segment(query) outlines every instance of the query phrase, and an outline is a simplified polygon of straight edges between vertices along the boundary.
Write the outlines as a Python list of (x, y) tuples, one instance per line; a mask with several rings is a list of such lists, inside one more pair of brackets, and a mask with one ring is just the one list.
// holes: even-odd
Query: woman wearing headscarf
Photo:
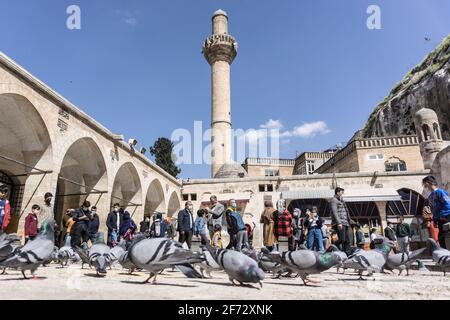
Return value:
[(121, 224), (120, 227), (120, 235), (126, 240), (130, 241), (132, 238), (137, 228), (137, 227), (135, 223), (131, 217), (129, 212), (128, 211), (124, 211), (123, 215), (123, 219)]

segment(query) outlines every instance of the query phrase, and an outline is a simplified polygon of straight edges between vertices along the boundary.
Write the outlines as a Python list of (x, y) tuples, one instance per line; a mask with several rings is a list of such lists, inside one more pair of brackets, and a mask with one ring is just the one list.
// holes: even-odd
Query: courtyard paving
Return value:
[(450, 275), (445, 277), (439, 272), (433, 272), (425, 273), (412, 270), (409, 276), (385, 275), (375, 275), (374, 280), (360, 281), (356, 275), (350, 272), (346, 274), (337, 274), (335, 268), (311, 278), (321, 281), (313, 287), (300, 286), (301, 280), (292, 278), (273, 279), (268, 275), (262, 289), (245, 287), (235, 287), (230, 284), (225, 273), (221, 272), (213, 272), (213, 279), (187, 279), (180, 272), (168, 270), (158, 277), (158, 285), (141, 284), (147, 277), (146, 273), (138, 272), (134, 275), (129, 275), (118, 266), (109, 271), (105, 278), (96, 278), (95, 271), (86, 268), (82, 270), (80, 265), (73, 265), (63, 269), (55, 265), (38, 269), (37, 275), (43, 279), (37, 280), (22, 280), (21, 273), (10, 269), (7, 275), (0, 275), (0, 299), (22, 299), (26, 300), (47, 299), (67, 299), (86, 300), (99, 299), (118, 300), (137, 299), (151, 300), (156, 299), (247, 300), (263, 300), (348, 299), (450, 299)]

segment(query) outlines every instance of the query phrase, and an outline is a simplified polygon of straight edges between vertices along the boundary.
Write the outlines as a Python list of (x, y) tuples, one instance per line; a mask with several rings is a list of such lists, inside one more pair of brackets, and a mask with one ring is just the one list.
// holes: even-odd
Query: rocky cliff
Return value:
[(415, 112), (424, 107), (435, 110), (438, 116), (444, 140), (450, 140), (450, 34), (442, 41), (440, 45), (425, 58), (419, 65), (414, 68), (394, 87), (386, 98), (374, 109), (362, 131), (362, 135), (367, 138), (372, 137), (392, 136), (399, 135), (410, 135), (415, 134), (414, 119), (413, 119)]

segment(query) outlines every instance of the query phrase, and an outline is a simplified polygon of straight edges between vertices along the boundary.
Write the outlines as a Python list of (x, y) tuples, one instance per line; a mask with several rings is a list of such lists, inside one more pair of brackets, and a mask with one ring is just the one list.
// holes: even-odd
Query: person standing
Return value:
[(422, 214), (425, 222), (428, 229), (429, 235), (429, 237), (433, 239), (437, 242), (439, 242), (438, 232), (438, 228), (436, 228), (433, 222), (433, 216), (431, 208), (429, 205), (428, 200), (426, 200), (425, 203)]
[(361, 231), (361, 226), (358, 222), (355, 227), (356, 231), (355, 232), (356, 244), (357, 248), (362, 249), (364, 249), (365, 245), (365, 236), (362, 230)]
[(208, 243), (208, 239), (206, 234), (207, 232), (207, 224), (205, 220), (205, 215), (208, 211), (204, 209), (201, 209), (197, 211), (197, 217), (194, 223), (194, 234), (196, 237), (200, 237), (202, 245), (206, 245)]
[(122, 238), (128, 241), (131, 241), (135, 232), (137, 229), (137, 227), (129, 212), (124, 210), (122, 218), (123, 216), (122, 222), (120, 226), (119, 233)]
[(214, 226), (214, 232), (213, 236), (211, 240), (211, 246), (215, 249), (223, 249), (222, 239), (221, 235), (222, 227), (220, 224), (218, 224)]
[(397, 241), (400, 248), (400, 252), (403, 253), (408, 253), (410, 252), (409, 247), (411, 232), (410, 225), (404, 221), (404, 217), (399, 215), (396, 235), (397, 237)]
[(109, 213), (107, 217), (106, 224), (108, 231), (108, 246), (113, 247), (117, 245), (119, 238), (119, 232), (121, 224), (122, 224), (123, 216), (120, 205), (119, 203), (115, 203), (113, 206), (113, 210)]
[(308, 218), (304, 222), (304, 227), (308, 230), (307, 241), (307, 247), (309, 250), (318, 251), (320, 252), (324, 250), (323, 245), (323, 235), (321, 229), (323, 225), (323, 219), (318, 216), (317, 209), (316, 207), (313, 207)]
[(191, 245), (194, 227), (194, 221), (192, 211), (193, 213), (193, 206), (190, 200), (185, 203), (185, 208), (178, 213), (178, 217), (177, 224), (178, 222), (179, 241), (182, 245), (185, 241), (188, 246), (189, 250), (191, 247)]
[(233, 199), (229, 199), (229, 207), (227, 211), (228, 232), (230, 233), (230, 245), (233, 234), (234, 242), (230, 248), (233, 248), (237, 251), (241, 251), (243, 247), (248, 247), (248, 238), (247, 229), (241, 215), (237, 210), (237, 202)]
[(159, 212), (157, 212), (155, 216), (155, 219), (152, 224), (150, 228), (150, 237), (153, 238), (162, 238), (166, 237), (167, 229), (168, 226), (166, 222), (163, 218), (163, 214)]
[(72, 218), (75, 223), (74, 224), (71, 231), (71, 247), (78, 247), (82, 244), (87, 243), (89, 239), (88, 226), (90, 219), (91, 214), (90, 207), (91, 205), (89, 201), (85, 201), (80, 208), (79, 208), (72, 213)]
[(0, 234), (7, 231), (6, 230), (10, 222), (11, 214), (11, 207), (9, 202), (7, 198), (7, 195), (9, 191), (9, 188), (5, 185), (1, 185), (0, 188)]
[(300, 246), (302, 238), (303, 227), (301, 224), (301, 210), (297, 208), (296, 207), (293, 211), (292, 227), (293, 231), (293, 235), (294, 241), (293, 250), (297, 250)]
[(394, 225), (391, 223), (389, 223), (387, 227), (384, 229), (384, 233), (385, 237), (391, 241), (397, 242), (396, 232), (394, 230)]
[(150, 231), (150, 219), (149, 217), (145, 217), (143, 221), (140, 222), (140, 227), (139, 232), (141, 233), (148, 234)]
[(290, 212), (286, 208), (286, 204), (284, 199), (280, 199), (277, 203), (277, 209), (274, 213), (274, 230), (275, 240), (278, 247), (279, 237), (288, 237), (288, 250), (293, 252), (293, 239), (292, 220), (292, 216)]
[(219, 224), (222, 225), (223, 213), (225, 212), (225, 208), (224, 205), (219, 202), (218, 201), (216, 196), (212, 195), (210, 198), (211, 206), (206, 208), (207, 212), (208, 220), (207, 218), (208, 224), (208, 228), (210, 236), (210, 238), (212, 238), (214, 233), (214, 229), (215, 225)]
[(97, 207), (95, 206), (94, 205), (91, 209), (91, 214), (90, 219), (88, 223), (88, 227), (89, 239), (91, 242), (91, 244), (94, 244), (95, 240), (96, 240), (99, 229), (100, 224), (99, 217), (97, 213)]
[(352, 235), (353, 232), (351, 226), (351, 225), (355, 223), (351, 220), (349, 212), (347, 207), (343, 199), (343, 195), (345, 190), (343, 188), (337, 187), (335, 190), (335, 196), (331, 200), (331, 211), (332, 223), (333, 227), (337, 234), (338, 239), (336, 243), (340, 250), (349, 253), (350, 248), (353, 236)]
[(67, 208), (65, 217), (63, 219), (65, 233), (62, 240), (61, 247), (65, 244), (67, 237), (71, 238), (71, 231), (75, 222), (72, 217), (72, 213), (76, 210), (70, 209), (68, 209)]
[(29, 240), (34, 240), (38, 233), (38, 216), (40, 212), (40, 206), (36, 204), (32, 206), (32, 209), (25, 219), (25, 224), (24, 228), (25, 234), (25, 245)]
[(53, 199), (53, 194), (49, 192), (46, 192), (44, 196), (44, 203), (40, 206), (41, 208), (38, 218), (39, 224), (40, 222), (39, 228), (41, 228), (43, 223), (47, 220), (50, 219), (54, 219), (54, 209), (52, 201)]
[(263, 225), (263, 245), (270, 251), (272, 251), (274, 247), (275, 238), (274, 231), (274, 214), (276, 210), (273, 206), (273, 205), (272, 201), (265, 201), (264, 204), (264, 210), (261, 215), (260, 221)]
[(445, 238), (445, 232), (443, 227), (446, 223), (450, 222), (450, 199), (449, 195), (445, 190), (438, 188), (436, 180), (434, 176), (427, 176), (422, 180), (423, 186), (431, 192), (428, 198), (428, 201), (432, 211), (434, 227), (439, 228), (438, 237), (439, 243), (442, 248), (450, 249), (446, 247)]

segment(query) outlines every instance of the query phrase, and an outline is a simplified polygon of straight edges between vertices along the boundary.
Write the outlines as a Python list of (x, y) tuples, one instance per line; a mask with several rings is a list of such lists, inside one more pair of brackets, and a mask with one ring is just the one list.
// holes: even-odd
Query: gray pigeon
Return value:
[(362, 275), (363, 271), (367, 271), (369, 276), (376, 272), (382, 272), (385, 265), (390, 252), (394, 246), (394, 243), (391, 241), (383, 239), (377, 239), (380, 243), (375, 245), (378, 246), (374, 249), (369, 251), (361, 250), (357, 251), (351, 256), (348, 259), (344, 264), (344, 268), (350, 268), (354, 269), (358, 271), (360, 277), (359, 279), (363, 280)]
[(392, 255), (390, 255), (387, 259), (386, 264), (384, 267), (389, 270), (399, 269), (399, 276), (404, 271), (402, 270), (406, 270), (408, 276), (409, 274), (409, 270), (412, 263), (416, 261), (419, 256), (426, 250), (426, 248), (422, 248), (412, 252), (404, 253), (400, 253)]
[(272, 278), (277, 278), (281, 277), (282, 273), (286, 271), (286, 269), (281, 263), (275, 262), (269, 257), (265, 256), (262, 252), (259, 255), (258, 264), (261, 269), (266, 272), (272, 272)]
[(97, 276), (103, 276), (107, 274), (106, 268), (110, 266), (112, 259), (109, 247), (105, 244), (104, 237), (103, 233), (98, 233), (95, 241), (93, 246), (89, 250), (89, 264), (96, 269)]
[(41, 233), (34, 239), (30, 241), (24, 246), (15, 252), (15, 254), (0, 263), (0, 266), (7, 267), (16, 268), (21, 271), (24, 278), (27, 279), (25, 272), (26, 270), (30, 270), (34, 280), (35, 278), (34, 273), (41, 264), (52, 254), (54, 247), (54, 232), (55, 222), (53, 219), (49, 219), (43, 222)]
[[(22, 247), (21, 242), (21, 237), (16, 234), (12, 234), (8, 235), (4, 233), (0, 235), (0, 262), (5, 260), (11, 256), (19, 249)], [(1, 274), (6, 274), (6, 267), (5, 267), (2, 272)]]
[(126, 249), (126, 242), (123, 238), (118, 245), (112, 248), (110, 253), (112, 259), (111, 264), (114, 264), (119, 261), (119, 258), (125, 253)]
[[(125, 269), (128, 270), (128, 273), (131, 274), (137, 269), (137, 266), (133, 263), (131, 262), (129, 253), (132, 247), (137, 243), (148, 238), (146, 236), (145, 234), (136, 234), (133, 238), (131, 242), (125, 242), (125, 250), (121, 255), (118, 260), (119, 264)], [(119, 246), (123, 246), (123, 241), (121, 245), (119, 242)]]
[(310, 274), (317, 274), (327, 270), (334, 266), (341, 264), (341, 257), (334, 252), (327, 252), (321, 253), (308, 250), (304, 250), (290, 251), (281, 253), (270, 253), (267, 249), (263, 248), (262, 252), (273, 261), (277, 262), (286, 267), (297, 272), (300, 276), (305, 286), (312, 280), (307, 279)]
[(186, 276), (192, 278), (201, 278), (201, 275), (193, 268), (191, 264), (201, 262), (204, 258), (200, 253), (191, 251), (186, 249), (179, 243), (166, 238), (153, 238), (142, 240), (131, 246), (129, 250), (129, 258), (131, 262), (139, 268), (149, 271), (151, 276), (142, 283), (148, 283), (149, 280), (154, 277), (153, 284), (155, 284), (158, 272), (170, 267), (175, 266)]
[(90, 266), (89, 250), (86, 248), (82, 248), (77, 246), (73, 248), (75, 252), (81, 260), (82, 264), (82, 269), (84, 269), (84, 265), (86, 264)]
[(241, 285), (244, 285), (246, 283), (259, 283), (262, 289), (263, 281), (265, 277), (264, 271), (259, 268), (258, 264), (255, 260), (244, 254), (240, 252), (232, 250), (224, 249), (219, 249), (216, 253), (210, 246), (206, 245), (209, 251), (215, 259), (218, 264), (227, 274), (229, 278), (233, 285), (236, 285), (235, 280)]
[(338, 274), (341, 267), (343, 269), (343, 273), (345, 273), (346, 267), (345, 269), (344, 264), (348, 259), (348, 258), (347, 254), (339, 249), (336, 245), (332, 244), (331, 244), (329, 248), (328, 247), (327, 252), (333, 252), (338, 255), (340, 256), (341, 260), (340, 264), (336, 265)]
[(205, 260), (200, 263), (199, 264), (200, 270), (203, 277), (206, 278), (204, 272), (205, 274), (205, 271), (209, 278), (212, 278), (211, 273), (213, 271), (218, 271), (223, 269), (220, 266), (215, 260), (211, 253), (203, 246), (201, 246), (200, 249), (205, 258)]
[(430, 238), (426, 241), (431, 247), (433, 260), (436, 264), (436, 265), (440, 266), (443, 272), (445, 277), (447, 269), (448, 268), (450, 267), (450, 251), (439, 246), (434, 239)]
[(70, 243), (71, 239), (69, 236), (66, 238), (65, 245), (58, 250), (57, 256), (56, 256), (59, 261), (60, 262), (62, 267), (67, 266), (68, 263), (74, 254), (74, 252)]

